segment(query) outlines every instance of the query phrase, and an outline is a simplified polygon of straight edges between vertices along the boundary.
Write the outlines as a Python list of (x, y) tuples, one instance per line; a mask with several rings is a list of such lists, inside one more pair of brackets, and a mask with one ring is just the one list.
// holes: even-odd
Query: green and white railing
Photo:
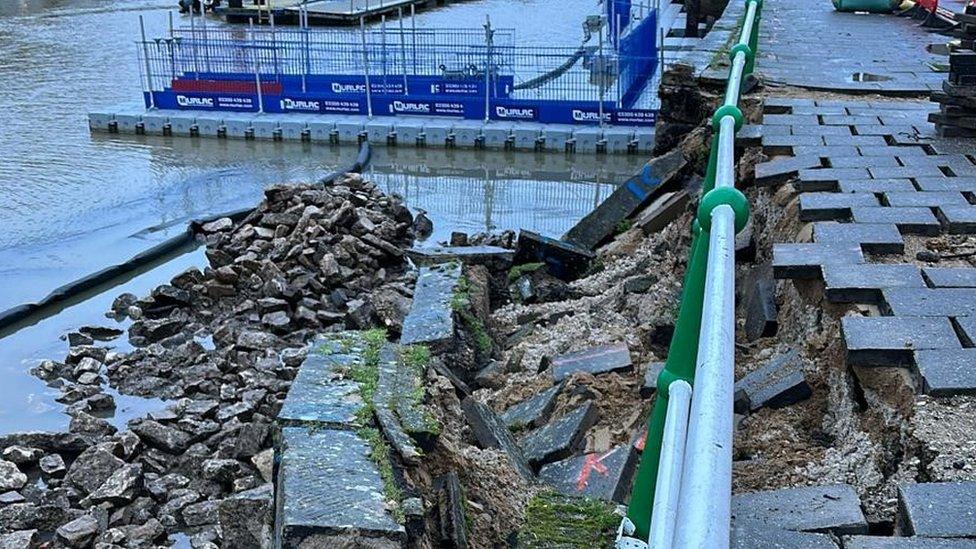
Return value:
[(678, 317), (665, 366), (657, 381), (657, 396), (648, 424), (648, 432), (630, 501), (617, 544), (618, 549), (644, 548), (663, 549), (713, 549), (730, 547), (730, 535), (735, 333), (735, 235), (745, 227), (749, 216), (748, 200), (735, 186), (735, 134), (743, 126), (743, 115), (738, 105), (744, 79), (753, 72), (763, 0), (748, 0), (738, 40), (729, 51), (731, 65), (723, 103), (710, 120), (714, 130), (702, 196), (697, 213)]

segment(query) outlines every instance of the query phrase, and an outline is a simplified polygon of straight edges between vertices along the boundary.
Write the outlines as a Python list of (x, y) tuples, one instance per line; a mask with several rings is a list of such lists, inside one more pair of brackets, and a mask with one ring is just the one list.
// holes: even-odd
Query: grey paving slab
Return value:
[(517, 429), (525, 427), (538, 427), (547, 421), (555, 405), (557, 396), (564, 386), (562, 382), (550, 388), (508, 408), (501, 416), (502, 421), (511, 429)]
[(786, 125), (791, 126), (804, 125), (813, 126), (820, 124), (818, 115), (804, 115), (782, 114), (767, 114), (763, 116), (763, 124), (767, 126), (780, 125)]
[(534, 474), (520, 447), (516, 442), (509, 430), (500, 417), (484, 404), (469, 396), (461, 402), (461, 408), (474, 436), (482, 447), (498, 449), (506, 453), (513, 468), (525, 479), (530, 481), (534, 480)]
[(887, 141), (881, 136), (833, 136), (829, 135), (824, 137), (824, 141), (826, 145), (859, 146), (887, 146)]
[(881, 289), (897, 287), (926, 287), (918, 267), (911, 265), (883, 264), (834, 264), (824, 266), (823, 275), (826, 286), (825, 294), (830, 301), (841, 303), (880, 303), (882, 299)]
[(646, 367), (643, 384), (640, 389), (640, 396), (643, 398), (650, 398), (656, 391), (658, 378), (665, 366), (666, 362), (651, 362)]
[(894, 316), (968, 316), (976, 314), (976, 289), (952, 288), (889, 288), (883, 290), (883, 297), (887, 308)]
[(865, 534), (868, 529), (856, 491), (850, 485), (829, 485), (804, 487), (734, 495), (732, 499), (732, 519), (735, 527), (751, 527), (811, 532), (828, 532), (839, 535), (846, 534)]
[(773, 357), (758, 369), (745, 375), (735, 383), (736, 407), (737, 412), (754, 411), (762, 407), (779, 408), (808, 398), (811, 394), (811, 390), (804, 376), (802, 360), (796, 350), (791, 350)]
[(841, 329), (847, 351), (847, 362), (852, 365), (873, 366), (911, 365), (913, 358), (913, 351), (927, 349), (955, 349), (962, 347), (948, 318), (944, 317), (923, 318), (901, 317), (872, 317), (846, 316), (841, 319)]
[(401, 343), (405, 345), (418, 344), (441, 345), (452, 340), (454, 336), (454, 320), (451, 302), (461, 275), (461, 262), (451, 262), (422, 267), (419, 272), (410, 313), (404, 319), (401, 337)]
[(793, 177), (797, 176), (800, 170), (817, 167), (821, 166), (821, 161), (819, 157), (814, 155), (803, 155), (775, 159), (768, 162), (761, 163), (756, 165), (755, 174), (756, 185), (771, 185), (783, 182)]
[(629, 445), (615, 447), (604, 453), (592, 453), (570, 458), (543, 466), (539, 473), (539, 480), (559, 493), (570, 496), (587, 497), (622, 503), (629, 495), (631, 481), (636, 469), (638, 453)]
[(965, 206), (969, 204), (963, 195), (959, 192), (953, 192), (888, 192), (884, 194), (885, 201), (892, 207), (924, 207), (941, 208), (947, 206)]
[(976, 540), (933, 538), (910, 537), (853, 536), (843, 538), (843, 549), (976, 549)]
[(514, 251), (496, 246), (461, 246), (449, 247), (414, 248), (407, 250), (407, 254), (417, 265), (429, 265), (454, 261), (459, 261), (469, 264), (480, 264), (501, 267), (511, 264), (514, 257)]
[(869, 172), (867, 168), (821, 168), (817, 169), (804, 169), (799, 171), (798, 176), (802, 182), (818, 182), (825, 181), (836, 182), (843, 179), (861, 179), (870, 177)]
[(949, 234), (971, 234), (976, 233), (976, 206), (968, 205), (944, 205), (939, 207), (939, 218), (946, 227)]
[(744, 526), (733, 528), (731, 534), (731, 549), (837, 549), (838, 546), (829, 535), (804, 532), (798, 532), (782, 529)]
[(791, 151), (797, 155), (803, 155), (810, 154), (818, 156), (825, 159), (832, 156), (843, 157), (855, 156), (861, 154), (856, 146), (836, 146), (814, 145), (812, 146), (794, 146)]
[(358, 534), (399, 543), (406, 540), (405, 529), (388, 513), (382, 477), (370, 455), (371, 447), (354, 432), (328, 429), (318, 430), (295, 427), (283, 428), (276, 484), (276, 536), (284, 547), (326, 547), (336, 543), (337, 537), (346, 534)]
[(897, 147), (885, 146), (858, 146), (859, 153), (864, 156), (889, 156), (894, 154), (900, 158), (908, 156), (927, 156), (927, 152), (921, 146), (901, 146)]
[(778, 325), (775, 280), (774, 282), (772, 264), (765, 264), (751, 268), (743, 284), (741, 298), (745, 318), (744, 329), (747, 341), (754, 341), (762, 337), (769, 337), (775, 335), (778, 329)]
[(922, 269), (923, 274), (929, 285), (935, 287), (976, 288), (976, 268), (951, 268), (927, 267)]
[(851, 193), (859, 192), (864, 193), (913, 192), (916, 190), (910, 179), (899, 179), (887, 178), (885, 179), (870, 179), (848, 180), (840, 180), (838, 183), (838, 188), (840, 192)]
[(952, 191), (967, 192), (971, 193), (976, 192), (976, 177), (918, 177), (914, 179), (921, 191), (928, 191), (941, 192)]
[(366, 346), (357, 331), (322, 336), (312, 343), (309, 354), (302, 364), (290, 388), (276, 420), (280, 425), (313, 425), (321, 427), (352, 429), (359, 427), (357, 415), (365, 406), (360, 394), (359, 385), (347, 376), (348, 369), (363, 360), (361, 353)]
[(837, 115), (826, 115), (821, 117), (822, 123), (825, 125), (841, 125), (845, 126), (860, 125), (865, 125), (880, 124), (880, 120), (878, 116), (872, 115), (845, 115), (841, 116)]
[(941, 224), (929, 207), (854, 207), (852, 211), (852, 220), (859, 223), (894, 223), (903, 234), (919, 234), (933, 236), (941, 233)]
[(817, 279), (822, 277), (822, 266), (837, 263), (842, 264), (859, 263), (863, 262), (863, 255), (859, 244), (848, 242), (828, 245), (816, 243), (774, 244), (773, 251), (773, 276), (778, 279)]
[(958, 334), (965, 347), (976, 347), (976, 316), (964, 316), (962, 317), (955, 317), (954, 322), (958, 327)]
[(522, 439), (521, 446), (526, 457), (533, 466), (540, 466), (557, 460), (564, 459), (581, 449), (581, 445), (588, 429), (594, 425), (599, 418), (598, 410), (591, 401), (581, 406), (529, 433)]
[[(843, 135), (847, 136), (852, 135), (851, 129), (847, 126), (802, 125), (796, 126), (788, 126), (791, 130), (792, 135), (817, 135), (821, 136), (828, 135)], [(786, 126), (777, 126), (780, 127), (788, 127)]]
[(863, 168), (886, 167), (897, 167), (901, 165), (896, 157), (892, 156), (878, 156), (874, 157), (856, 156), (832, 157), (828, 158), (828, 163), (831, 168)]
[(915, 363), (919, 378), (922, 392), (935, 396), (949, 396), (961, 394), (976, 394), (976, 349), (971, 348), (963, 349), (948, 349), (920, 350), (915, 353)]
[(799, 146), (820, 146), (825, 144), (823, 136), (813, 135), (804, 135), (800, 136), (794, 135), (776, 135), (764, 134), (762, 138), (762, 144), (764, 148), (789, 148)]
[(904, 241), (898, 229), (894, 224), (817, 222), (813, 227), (814, 242), (822, 243), (826, 245), (842, 242), (854, 242), (859, 244), (864, 252), (879, 254), (901, 254), (904, 250)]
[(966, 537), (976, 537), (976, 482), (925, 483), (902, 485), (898, 487), (899, 513), (899, 524), (904, 527), (906, 534), (927, 537), (959, 538)]
[(913, 135), (917, 133), (916, 127), (909, 125), (890, 125), (872, 124), (870, 125), (860, 125), (854, 126), (854, 130), (857, 135), (871, 135), (890, 136), (902, 133)]
[(894, 167), (889, 166), (873, 167), (869, 168), (872, 178), (907, 178), (923, 176), (934, 176), (945, 175), (938, 166)]
[(851, 207), (866, 207), (879, 205), (878, 199), (870, 193), (837, 193), (815, 192), (802, 194), (800, 198), (800, 220), (805, 221), (815, 221), (851, 218)]
[(554, 380), (559, 382), (576, 373), (587, 373), (595, 375), (606, 373), (628, 371), (633, 368), (629, 350), (627, 345), (622, 343), (612, 345), (602, 346), (556, 356), (551, 361), (551, 369)]

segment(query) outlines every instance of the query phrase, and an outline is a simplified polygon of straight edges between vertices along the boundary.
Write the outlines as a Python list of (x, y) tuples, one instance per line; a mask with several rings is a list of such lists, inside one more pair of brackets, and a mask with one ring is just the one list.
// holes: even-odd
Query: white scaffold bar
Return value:
[(685, 380), (678, 380), (669, 385), (669, 399), (662, 440), (660, 468), (658, 473), (653, 505), (654, 512), (652, 516), (648, 546), (652, 548), (664, 548), (671, 547), (675, 531), (679, 500), (679, 492), (686, 445), (688, 422), (692, 392), (691, 386)]

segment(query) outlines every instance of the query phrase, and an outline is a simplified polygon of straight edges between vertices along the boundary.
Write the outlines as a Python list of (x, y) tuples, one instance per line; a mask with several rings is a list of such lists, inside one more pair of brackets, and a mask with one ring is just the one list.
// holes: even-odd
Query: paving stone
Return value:
[(794, 155), (814, 155), (824, 159), (834, 156), (839, 157), (855, 156), (861, 154), (856, 146), (836, 146), (815, 145), (811, 146), (795, 146), (791, 148)]
[(814, 115), (794, 115), (772, 114), (767, 114), (763, 116), (763, 124), (768, 126), (779, 125), (797, 126), (802, 125), (814, 126), (819, 124), (818, 116)]
[(684, 169), (687, 164), (684, 154), (679, 148), (654, 158), (647, 163), (640, 174), (634, 176), (619, 186), (592, 211), (584, 217), (566, 233), (563, 239), (585, 249), (592, 250), (602, 242), (613, 236), (622, 221), (628, 218), (647, 202), (658, 189), (667, 185)]
[(864, 193), (907, 192), (915, 192), (915, 188), (910, 179), (862, 179), (858, 180), (842, 180), (838, 182), (838, 188), (840, 192), (851, 193), (859, 192)]
[(928, 192), (944, 192), (955, 191), (972, 193), (976, 192), (976, 177), (917, 177), (915, 180), (920, 190)]
[(942, 171), (936, 166), (926, 166), (906, 167), (902, 166), (896, 167), (873, 167), (869, 168), (872, 177), (877, 178), (908, 178), (920, 176), (935, 176), (944, 175)]
[(567, 458), (579, 450), (588, 429), (594, 425), (599, 418), (598, 410), (590, 401), (583, 405), (529, 433), (523, 438), (521, 445), (525, 457), (529, 460), (530, 464), (537, 467), (554, 461)]
[(883, 136), (832, 136), (828, 135), (824, 137), (825, 145), (856, 146), (886, 146), (887, 143)]
[(899, 511), (898, 521), (905, 534), (926, 537), (954, 538), (959, 537), (976, 537), (976, 481), (967, 482), (927, 483), (901, 485), (898, 489)]
[(640, 396), (645, 399), (653, 396), (657, 389), (657, 381), (660, 374), (663, 370), (666, 364), (665, 362), (650, 362), (645, 369), (644, 382), (640, 390)]
[(344, 332), (322, 336), (314, 341), (291, 386), (276, 420), (280, 425), (291, 426), (308, 424), (332, 428), (355, 429), (360, 426), (356, 418), (365, 405), (360, 396), (359, 385), (348, 377), (348, 369), (363, 360), (361, 353), (366, 348), (360, 332)]
[(760, 368), (747, 374), (735, 383), (735, 407), (737, 414), (756, 410), (763, 407), (780, 408), (808, 398), (811, 394), (811, 390), (805, 379), (801, 360), (796, 350), (790, 350), (785, 353), (775, 356)]
[(611, 345), (602, 346), (556, 356), (545, 366), (551, 366), (553, 377), (556, 382), (560, 382), (575, 373), (581, 372), (596, 375), (605, 373), (630, 371), (633, 367), (628, 346), (623, 343)]
[(772, 264), (765, 264), (754, 267), (750, 270), (742, 286), (741, 305), (744, 311), (743, 315), (745, 319), (744, 327), (747, 340), (754, 341), (762, 337), (770, 337), (776, 334), (778, 329), (777, 308)]
[(888, 156), (894, 154), (900, 158), (908, 156), (928, 156), (923, 148), (919, 147), (911, 147), (903, 146), (899, 147), (879, 146), (863, 146), (858, 146), (859, 153), (864, 156)]
[(891, 126), (876, 124), (867, 124), (865, 125), (855, 125), (854, 130), (857, 135), (865, 135), (888, 136), (896, 135), (902, 133), (915, 134), (917, 130), (914, 126), (908, 125), (899, 125)]
[(904, 241), (896, 226), (892, 224), (818, 222), (813, 225), (814, 240), (819, 243), (829, 244), (843, 242), (854, 242), (859, 244), (864, 252), (879, 254), (902, 254), (904, 250)]
[(755, 170), (756, 185), (772, 185), (784, 182), (798, 175), (799, 171), (803, 169), (821, 167), (821, 161), (819, 157), (814, 155), (805, 155), (801, 156), (796, 156), (779, 158), (766, 162), (757, 164)]
[(939, 218), (947, 228), (949, 234), (971, 234), (976, 233), (976, 206), (964, 205), (948, 205), (939, 207)]
[(514, 257), (514, 251), (504, 248), (493, 246), (454, 246), (452, 247), (413, 248), (405, 252), (416, 264), (422, 266), (459, 261), (469, 265), (485, 265), (492, 269), (504, 269), (511, 265)]
[(773, 251), (773, 276), (778, 279), (818, 279), (822, 277), (822, 266), (832, 264), (839, 264), (860, 263), (864, 261), (860, 246), (856, 243), (843, 242), (834, 244), (807, 243), (789, 244), (774, 244)]
[(499, 416), (494, 413), (490, 408), (469, 396), (461, 402), (462, 411), (475, 437), (483, 447), (499, 449), (507, 454), (514, 468), (524, 479), (532, 481), (535, 477), (522, 451)]
[(857, 155), (859, 156), (839, 157), (831, 157), (827, 160), (831, 168), (855, 168), (868, 169), (878, 167), (899, 167), (901, 165), (895, 156), (884, 156), (868, 157)]
[(958, 326), (959, 330), (957, 332), (965, 347), (976, 347), (976, 316), (968, 316), (964, 317), (956, 317), (953, 322)]
[(465, 510), (467, 505), (458, 476), (454, 470), (435, 479), (433, 483), (437, 513), (437, 521), (438, 527), (437, 536), (441, 546), (462, 549), (468, 547), (467, 530), (467, 519)]
[(823, 125), (841, 125), (845, 126), (860, 125), (867, 125), (880, 124), (880, 120), (877, 116), (863, 115), (848, 115), (844, 116), (830, 115), (821, 116)]
[(829, 535), (803, 532), (796, 532), (783, 529), (744, 526), (732, 528), (731, 536), (731, 549), (837, 549), (838, 546)]
[(564, 495), (587, 497), (621, 503), (629, 496), (631, 481), (635, 472), (639, 454), (631, 445), (615, 446), (605, 453), (590, 453), (545, 465), (540, 471), (538, 480), (550, 486), (557, 492)]
[(545, 263), (549, 272), (560, 279), (567, 280), (572, 280), (579, 277), (588, 270), (595, 256), (591, 251), (571, 243), (547, 237), (534, 232), (522, 229), (519, 234), (514, 263), (519, 265), (529, 263)]
[(461, 275), (462, 263), (455, 262), (422, 267), (419, 272), (411, 308), (404, 320), (401, 336), (401, 345), (422, 344), (440, 346), (449, 344), (454, 339), (454, 317), (451, 301), (454, 296)]
[(804, 135), (800, 136), (792, 135), (775, 135), (765, 134), (762, 138), (762, 142), (763, 148), (773, 151), (777, 151), (783, 149), (790, 149), (797, 146), (821, 146), (825, 144), (823, 136), (815, 135)]
[(911, 537), (852, 536), (843, 538), (843, 549), (976, 549), (976, 540), (933, 538)]
[(852, 207), (867, 207), (879, 205), (878, 199), (871, 194), (861, 193), (838, 193), (814, 192), (800, 195), (800, 221), (820, 221), (850, 218)]
[(861, 179), (870, 177), (867, 168), (820, 168), (818, 169), (805, 169), (799, 170), (798, 175), (801, 183), (836, 182), (846, 179)]
[(847, 351), (847, 361), (850, 365), (873, 366), (911, 365), (913, 358), (913, 351), (928, 349), (960, 348), (961, 345), (948, 318), (874, 317), (846, 316), (841, 319), (841, 329)]
[(931, 287), (976, 288), (976, 268), (943, 268), (927, 267), (922, 269), (923, 274)]
[(558, 383), (552, 387), (523, 401), (508, 408), (500, 417), (509, 429), (520, 429), (524, 427), (538, 427), (547, 421), (555, 405), (557, 397), (564, 386), (564, 383)]
[(827, 297), (830, 301), (840, 303), (880, 303), (882, 299), (881, 289), (893, 287), (926, 287), (918, 267), (912, 265), (896, 264), (835, 264), (825, 266), (823, 272)]
[(791, 112), (794, 107), (803, 106), (811, 107), (816, 105), (814, 99), (789, 97), (766, 97), (763, 102), (764, 108), (764, 112), (771, 113), (782, 111), (780, 114), (790, 111)]
[[(736, 145), (742, 147), (747, 147), (760, 146), (762, 137), (764, 134), (764, 127), (760, 124), (744, 124), (735, 137)], [(782, 126), (778, 128), (786, 128), (788, 132), (788, 127)]]
[(968, 316), (976, 314), (976, 289), (950, 288), (891, 288), (883, 290), (883, 297), (888, 310), (895, 316)]
[(732, 519), (735, 527), (754, 527), (768, 529), (776, 528), (796, 531), (832, 533), (837, 535), (867, 533), (868, 528), (856, 491), (850, 485), (829, 485), (804, 487), (734, 495), (732, 499)]
[(370, 456), (370, 445), (353, 432), (329, 429), (316, 430), (297, 427), (285, 427), (281, 434), (280, 462), (277, 468), (276, 539), (281, 541), (281, 547), (318, 547), (341, 546), (341, 537), (348, 535), (361, 535), (387, 542), (386, 548), (405, 541), (405, 530), (387, 511), (383, 482), (376, 464)]
[(690, 198), (688, 190), (683, 190), (665, 193), (656, 198), (640, 212), (634, 220), (634, 225), (640, 228), (645, 235), (649, 235), (658, 232), (683, 214), (686, 210)]
[(922, 392), (935, 396), (950, 396), (960, 394), (976, 394), (976, 349), (971, 348), (963, 349), (946, 349), (920, 350), (915, 353), (915, 363), (920, 379)]
[[(418, 463), (422, 455), (415, 442), (425, 450), (432, 450), (440, 430), (440, 424), (424, 404), (422, 396), (426, 394), (423, 369), (409, 363), (401, 358), (401, 347), (386, 343), (380, 349), (378, 359), (378, 381), (373, 396), (374, 414), (386, 438), (406, 463)], [(418, 400), (417, 394), (422, 395)]]
[(894, 223), (902, 234), (920, 234), (930, 236), (938, 235), (941, 231), (941, 224), (930, 208), (922, 207), (875, 207), (856, 207), (851, 209), (853, 221), (859, 223)]
[[(825, 125), (811, 126), (802, 125), (800, 126), (791, 126), (792, 130), (792, 135), (817, 135), (821, 136), (828, 135), (852, 135), (850, 128), (846, 126), (823, 126)], [(770, 126), (770, 128), (779, 127), (784, 127), (782, 126)]]
[(957, 192), (888, 192), (884, 195), (887, 203), (893, 207), (936, 207), (941, 208), (951, 206), (968, 206), (968, 203), (961, 193)]

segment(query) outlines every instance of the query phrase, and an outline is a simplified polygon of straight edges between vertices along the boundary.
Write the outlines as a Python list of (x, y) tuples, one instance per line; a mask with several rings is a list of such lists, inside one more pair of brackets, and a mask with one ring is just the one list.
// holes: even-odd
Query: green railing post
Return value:
[(701, 320), (709, 241), (709, 234), (701, 230), (696, 221), (687, 269), (684, 279), (684, 287), (680, 307), (665, 366), (657, 381), (657, 393), (653, 409), (648, 421), (648, 431), (631, 495), (628, 517), (636, 527), (635, 535), (640, 539), (647, 539), (659, 464), (662, 437), (668, 404), (668, 387), (674, 381), (681, 379), (693, 385)]
[(703, 182), (703, 194), (714, 188), (717, 166), (717, 158), (718, 142), (719, 136), (718, 132), (714, 132), (711, 141), (709, 154), (709, 158)]

